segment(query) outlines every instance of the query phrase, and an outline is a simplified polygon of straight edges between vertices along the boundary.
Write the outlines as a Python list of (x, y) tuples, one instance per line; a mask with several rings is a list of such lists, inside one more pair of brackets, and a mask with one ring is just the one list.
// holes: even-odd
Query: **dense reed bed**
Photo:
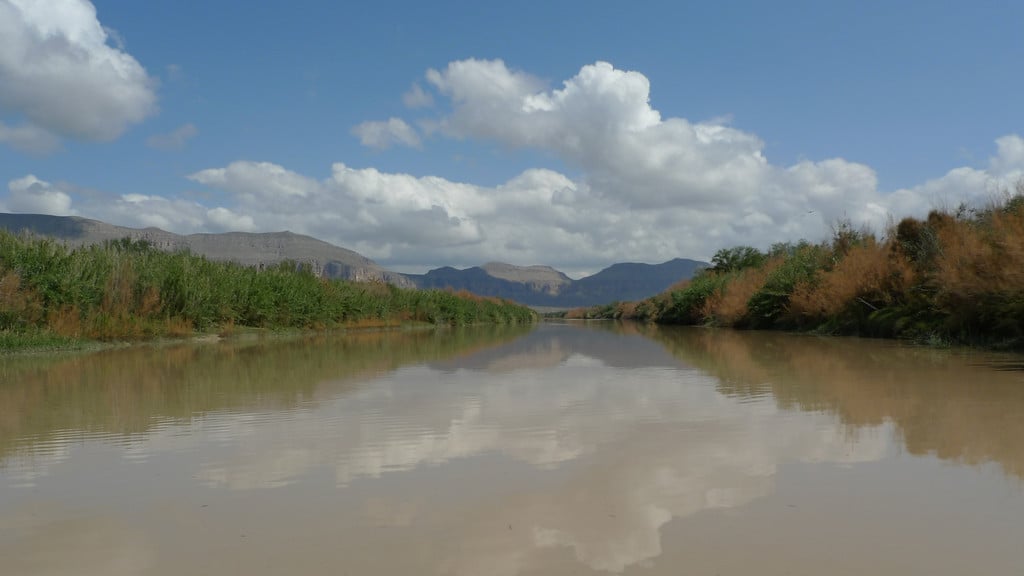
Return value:
[(308, 268), (289, 261), (261, 270), (224, 262), (215, 262), (187, 252), (167, 253), (142, 242), (126, 239), (72, 250), (50, 239), (14, 235), (0, 231), (0, 346), (60, 346), (70, 339), (109, 340), (133, 340), (164, 336), (185, 336), (197, 332), (229, 332), (240, 327), (322, 329), (341, 327), (391, 326), (411, 322), (451, 325), (531, 323), (536, 315), (529, 309), (504, 300), (436, 290), (410, 290), (380, 283), (359, 283), (319, 278)]

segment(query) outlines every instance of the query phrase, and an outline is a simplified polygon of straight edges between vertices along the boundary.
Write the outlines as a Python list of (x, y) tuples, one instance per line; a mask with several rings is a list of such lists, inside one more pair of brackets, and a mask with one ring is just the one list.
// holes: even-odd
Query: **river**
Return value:
[(384, 332), (125, 348), (83, 355), (0, 357), (0, 572), (6, 575), (380, 574), (529, 575), (547, 574), (742, 575), (1020, 575), (1024, 567), (1024, 357), (975, 351), (921, 348), (894, 342), (706, 329), (568, 322), (533, 327)]

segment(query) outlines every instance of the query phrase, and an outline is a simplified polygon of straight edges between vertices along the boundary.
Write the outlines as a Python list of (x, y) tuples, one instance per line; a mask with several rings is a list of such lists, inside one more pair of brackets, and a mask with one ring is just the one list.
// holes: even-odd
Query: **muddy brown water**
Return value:
[(383, 574), (519, 575), (524, 574), (864, 575), (1024, 574), (1024, 375), (1022, 357), (961, 350), (936, 350), (878, 341), (599, 323), (546, 323), (534, 328), (489, 328), (431, 332), (368, 333), (296, 340), (132, 348), (71, 357), (0, 357), (0, 573), (14, 575)]

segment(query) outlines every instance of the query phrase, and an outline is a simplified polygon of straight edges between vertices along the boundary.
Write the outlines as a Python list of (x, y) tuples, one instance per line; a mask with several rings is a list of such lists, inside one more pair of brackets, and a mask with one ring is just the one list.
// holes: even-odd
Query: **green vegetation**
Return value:
[(40, 352), (60, 350), (76, 350), (83, 349), (88, 345), (86, 341), (78, 338), (63, 336), (41, 329), (19, 330), (21, 331), (0, 330), (0, 351), (23, 351)]
[(713, 271), (721, 273), (726, 273), (738, 271), (746, 268), (757, 267), (763, 265), (767, 256), (755, 248), (747, 246), (740, 246), (731, 248), (721, 249), (714, 255), (711, 262)]
[(167, 253), (145, 243), (126, 239), (72, 250), (53, 240), (14, 235), (0, 231), (0, 348), (70, 346), (81, 340), (135, 340), (163, 336), (185, 336), (195, 331), (228, 333), (239, 327), (321, 329), (340, 327), (390, 326), (411, 322), (447, 325), (531, 323), (536, 316), (531, 310), (503, 300), (437, 290), (407, 290), (380, 283), (361, 283), (321, 279), (308, 268), (289, 261), (261, 270), (207, 259), (187, 252)]
[(826, 333), (914, 339), (931, 343), (955, 343), (1024, 349), (1024, 181), (1014, 193), (984, 209), (959, 208), (955, 211), (932, 211), (925, 220), (906, 218), (891, 228), (882, 239), (845, 221), (834, 227), (832, 239), (815, 245), (805, 241), (774, 245), (766, 254), (749, 247), (729, 248), (716, 253), (712, 267), (648, 300), (570, 311), (568, 318), (632, 318), (662, 323), (714, 325), (741, 328), (810, 330)]

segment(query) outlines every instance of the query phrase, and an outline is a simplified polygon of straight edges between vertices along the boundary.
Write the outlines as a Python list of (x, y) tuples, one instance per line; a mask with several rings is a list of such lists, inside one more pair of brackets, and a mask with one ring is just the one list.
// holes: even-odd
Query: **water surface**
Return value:
[(0, 364), (0, 553), (6, 574), (695, 574), (1021, 574), (1024, 566), (1024, 378), (1019, 357), (965, 351), (924, 349), (884, 342), (694, 329), (660, 329), (616, 324), (544, 324), (536, 328), (357, 334), (300, 340), (128, 349), (67, 358), (7, 357)]

